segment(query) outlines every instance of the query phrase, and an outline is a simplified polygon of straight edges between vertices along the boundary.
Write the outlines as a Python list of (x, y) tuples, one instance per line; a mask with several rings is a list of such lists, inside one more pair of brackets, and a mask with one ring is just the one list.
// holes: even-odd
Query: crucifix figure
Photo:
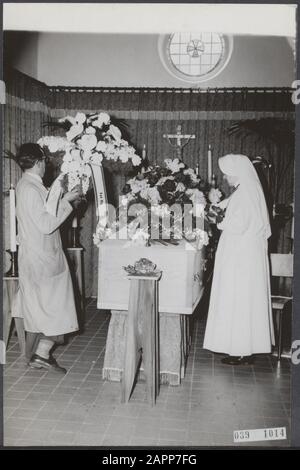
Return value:
[[(172, 147), (176, 149), (176, 157), (182, 160), (183, 159), (183, 155), (182, 151), (184, 147), (188, 144), (191, 139), (195, 139), (195, 135), (193, 134), (182, 134), (181, 131), (181, 125), (178, 125), (176, 134), (164, 134), (163, 137), (168, 139), (168, 141), (171, 146)], [(170, 139), (176, 139), (176, 143), (172, 143)], [(186, 139), (186, 142), (182, 143), (182, 139), (183, 140)]]

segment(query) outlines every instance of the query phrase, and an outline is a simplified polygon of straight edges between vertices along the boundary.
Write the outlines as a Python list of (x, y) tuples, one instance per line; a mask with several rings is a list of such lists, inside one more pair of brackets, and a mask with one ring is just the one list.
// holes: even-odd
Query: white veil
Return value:
[(265, 228), (266, 239), (270, 237), (271, 233), (268, 211), (262, 187), (258, 176), (253, 164), (247, 156), (238, 154), (229, 154), (219, 158), (218, 164), (221, 170), (225, 175), (236, 176), (239, 184), (247, 188), (250, 196), (255, 193), (258, 197), (258, 215), (261, 219)]

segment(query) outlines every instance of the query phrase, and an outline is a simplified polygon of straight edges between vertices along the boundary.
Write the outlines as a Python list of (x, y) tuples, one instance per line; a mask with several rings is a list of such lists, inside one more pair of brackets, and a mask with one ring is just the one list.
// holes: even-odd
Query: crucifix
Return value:
[[(169, 143), (171, 147), (176, 149), (176, 157), (182, 160), (183, 159), (183, 155), (182, 151), (184, 147), (188, 144), (191, 139), (195, 139), (195, 134), (182, 134), (181, 131), (182, 128), (180, 124), (177, 126), (177, 130), (176, 134), (165, 134), (164, 133), (163, 138), (167, 138)], [(170, 139), (176, 139), (176, 143), (172, 143)], [(182, 139), (183, 140), (186, 139), (186, 142), (182, 143)]]

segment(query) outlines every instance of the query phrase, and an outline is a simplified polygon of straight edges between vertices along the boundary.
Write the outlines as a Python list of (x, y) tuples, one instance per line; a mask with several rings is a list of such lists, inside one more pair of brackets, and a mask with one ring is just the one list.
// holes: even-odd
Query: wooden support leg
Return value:
[(121, 402), (128, 402), (132, 391), (141, 355), (141, 348), (142, 348), (140, 336), (138, 330), (138, 325), (140, 289), (139, 281), (135, 279), (131, 281), (130, 290), (127, 326), (127, 332), (125, 353), (123, 374), (122, 381), (122, 393)]
[(281, 360), (282, 344), (282, 328), (283, 312), (284, 311), (280, 310), (278, 312), (278, 341), (277, 358), (279, 362)]
[(127, 333), (122, 384), (122, 402), (129, 400), (133, 387), (142, 353), (143, 355), (146, 379), (147, 395), (149, 402), (154, 406), (159, 390), (159, 344), (158, 321), (158, 306), (157, 283), (160, 278), (161, 274), (152, 277), (138, 276), (128, 276), (131, 282), (130, 289), (129, 303), (127, 325)]
[(143, 305), (145, 306), (143, 310), (143, 356), (145, 369), (147, 393), (148, 402), (153, 406), (155, 404), (156, 398), (159, 392), (159, 367), (158, 344), (158, 320), (157, 297), (157, 281), (140, 281), (143, 285)]

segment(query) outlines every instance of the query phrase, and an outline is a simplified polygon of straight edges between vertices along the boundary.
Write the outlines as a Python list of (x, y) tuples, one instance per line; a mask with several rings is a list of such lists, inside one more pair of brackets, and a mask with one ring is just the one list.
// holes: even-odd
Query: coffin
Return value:
[(202, 296), (204, 287), (205, 253), (205, 247), (198, 251), (193, 244), (180, 240), (178, 246), (172, 245), (167, 246), (157, 243), (149, 247), (137, 246), (128, 246), (127, 240), (118, 240), (108, 239), (101, 243), (99, 250), (98, 300), (96, 305), (99, 309), (122, 310), (128, 310), (129, 290), (130, 283), (123, 268), (128, 265), (132, 265), (141, 258), (147, 258), (157, 265), (157, 269), (162, 270), (162, 277), (159, 283), (159, 311), (169, 313), (192, 314)]

